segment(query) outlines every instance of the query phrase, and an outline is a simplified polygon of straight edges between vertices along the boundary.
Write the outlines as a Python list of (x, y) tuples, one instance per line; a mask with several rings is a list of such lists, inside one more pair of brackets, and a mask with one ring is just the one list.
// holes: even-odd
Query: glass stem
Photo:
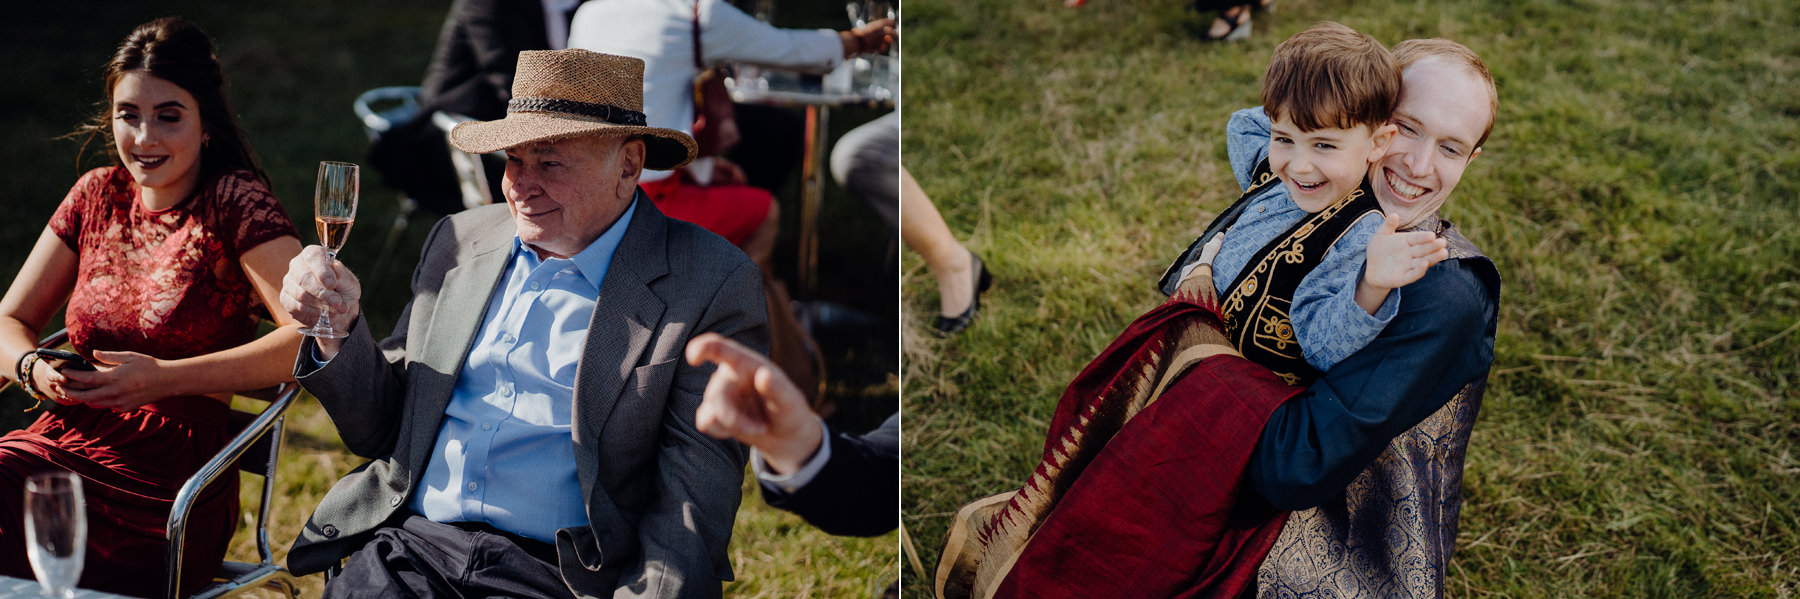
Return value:
[[(329, 316), (330, 306), (328, 304), (323, 307), (315, 324), (313, 330), (317, 332), (325, 332), (334, 331), (328, 317)], [(328, 264), (332, 263), (336, 261), (335, 252), (327, 251), (328, 260)]]

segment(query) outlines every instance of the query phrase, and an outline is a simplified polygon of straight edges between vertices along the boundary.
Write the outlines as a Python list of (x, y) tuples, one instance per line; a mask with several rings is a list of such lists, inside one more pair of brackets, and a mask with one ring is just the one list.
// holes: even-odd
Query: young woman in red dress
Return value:
[[(79, 587), (140, 596), (158, 595), (164, 587), (165, 528), (171, 501), (185, 480), (229, 441), (228, 402), (232, 392), (289, 381), (301, 327), (279, 306), (279, 283), (300, 246), (296, 229), (274, 195), (222, 91), (225, 83), (209, 37), (188, 21), (171, 18), (140, 25), (125, 39), (106, 68), (106, 106), (82, 131), (105, 139), (113, 165), (84, 173), (58, 207), (0, 304), (0, 374), (20, 382), (46, 409), (30, 427), (0, 436), (0, 574), (30, 578), (22, 519), (22, 489), (27, 476), (44, 471), (72, 471), (84, 480), (89, 521), (86, 560)], [(237, 510), (236, 484), (215, 484), (191, 522), (183, 588), (195, 588), (217, 571), (234, 528)], [(30, 355), (43, 328), (64, 302), (70, 342), (97, 370), (84, 372)], [(279, 327), (260, 337), (255, 333), (264, 319)]]

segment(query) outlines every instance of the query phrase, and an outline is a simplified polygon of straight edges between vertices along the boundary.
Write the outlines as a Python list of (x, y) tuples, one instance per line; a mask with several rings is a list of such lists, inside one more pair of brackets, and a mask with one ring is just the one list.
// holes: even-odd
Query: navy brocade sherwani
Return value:
[(1250, 487), (1279, 507), (1295, 510), (1258, 573), (1258, 597), (1435, 598), (1443, 596), (1445, 574), (1454, 546), (1462, 497), (1461, 485), (1465, 455), (1493, 357), (1500, 282), (1496, 267), (1446, 221), (1438, 228), (1450, 242), (1451, 259), (1437, 265), (1421, 280), (1406, 287), (1399, 313), (1375, 342), (1334, 367), (1302, 396), (1279, 407), (1266, 426), (1250, 468)]

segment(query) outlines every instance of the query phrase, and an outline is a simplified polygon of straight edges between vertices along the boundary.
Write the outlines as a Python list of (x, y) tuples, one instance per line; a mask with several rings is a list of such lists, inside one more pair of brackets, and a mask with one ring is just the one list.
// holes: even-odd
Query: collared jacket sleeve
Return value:
[(898, 414), (894, 414), (875, 430), (861, 436), (833, 433), (825, 442), (830, 444), (830, 456), (822, 469), (806, 484), (788, 493), (765, 481), (761, 486), (764, 498), (771, 506), (795, 513), (828, 534), (872, 537), (897, 528), (899, 508), (899, 481)]

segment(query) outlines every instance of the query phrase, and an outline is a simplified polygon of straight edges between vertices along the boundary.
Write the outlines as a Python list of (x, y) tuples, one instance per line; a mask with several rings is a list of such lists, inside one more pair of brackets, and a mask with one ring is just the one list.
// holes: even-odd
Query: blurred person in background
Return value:
[[(381, 173), (384, 183), (401, 190), (432, 212), (446, 215), (465, 209), (443, 132), (432, 121), (432, 113), (440, 111), (477, 120), (504, 118), (519, 52), (566, 48), (570, 21), (581, 0), (457, 0), (451, 6), (421, 84), (418, 116), (381, 135), (370, 149), (371, 166)], [(502, 198), (503, 159), (484, 155), (480, 158), (487, 173), (491, 197), (497, 201)]]

